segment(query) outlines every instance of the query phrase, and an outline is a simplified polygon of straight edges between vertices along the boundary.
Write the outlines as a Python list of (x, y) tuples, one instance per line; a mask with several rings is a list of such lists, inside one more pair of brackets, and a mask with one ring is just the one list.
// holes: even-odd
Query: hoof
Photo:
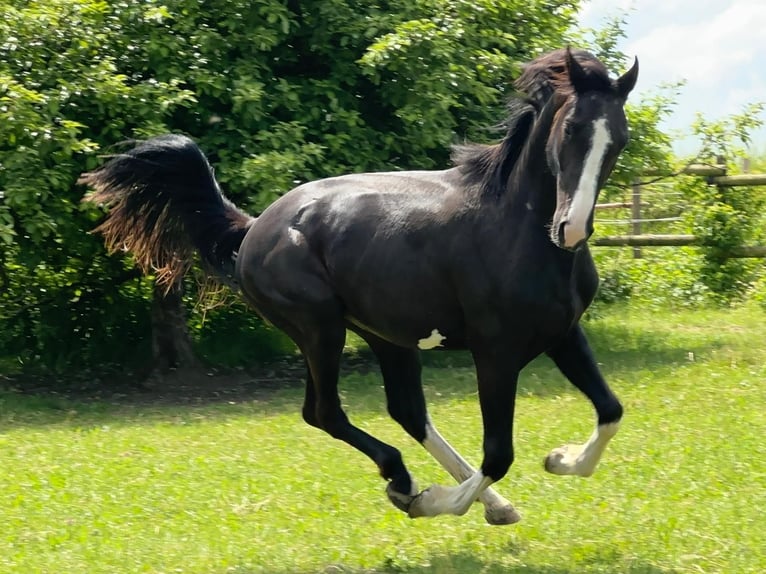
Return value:
[(521, 515), (510, 505), (492, 508), (486, 508), (484, 516), (487, 523), (491, 525), (509, 525), (517, 523), (521, 520)]
[(437, 508), (436, 500), (444, 496), (444, 487), (436, 485), (427, 488), (414, 497), (408, 511), (409, 518), (432, 517), (442, 513)]
[(430, 495), (428, 487), (413, 498), (409, 507), (407, 513), (410, 518), (416, 518), (429, 516), (429, 514), (426, 510), (427, 502), (426, 500)]
[(585, 477), (590, 477), (593, 473), (593, 468), (587, 468), (583, 462), (578, 460), (582, 453), (582, 447), (574, 445), (566, 445), (555, 449), (548, 454), (544, 461), (544, 467), (547, 472), (557, 475), (575, 475)]
[(544, 467), (546, 471), (552, 474), (566, 474), (566, 466), (562, 463), (567, 453), (567, 447), (560, 447), (550, 452), (544, 459)]
[(415, 498), (415, 496), (404, 494), (394, 490), (391, 483), (389, 483), (386, 488), (386, 492), (387, 496), (393, 505), (404, 512), (408, 513)]

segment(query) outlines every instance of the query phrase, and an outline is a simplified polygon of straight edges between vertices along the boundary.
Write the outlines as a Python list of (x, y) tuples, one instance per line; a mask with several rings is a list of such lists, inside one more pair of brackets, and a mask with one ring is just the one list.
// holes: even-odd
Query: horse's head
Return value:
[(624, 107), (627, 96), (635, 85), (638, 73), (637, 60), (629, 71), (616, 80), (609, 79), (602, 65), (595, 58), (579, 63), (567, 48), (565, 78), (569, 85), (561, 85), (554, 96), (560, 103), (551, 127), (546, 149), (548, 164), (557, 181), (557, 200), (550, 233), (552, 241), (560, 247), (572, 250), (583, 244), (593, 233), (593, 214), (598, 194), (614, 167), (618, 157), (628, 140), (628, 130)]

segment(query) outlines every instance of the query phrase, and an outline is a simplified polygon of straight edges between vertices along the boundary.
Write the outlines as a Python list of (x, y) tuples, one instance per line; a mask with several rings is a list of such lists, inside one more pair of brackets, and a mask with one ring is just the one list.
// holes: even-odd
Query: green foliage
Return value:
[[(145, 340), (149, 326), (145, 285), (121, 259), (106, 257), (99, 239), (88, 234), (98, 215), (92, 208), (80, 206), (81, 189), (74, 185), (79, 173), (97, 165), (96, 153), (108, 144), (135, 134), (168, 130), (164, 121), (176, 107), (193, 104), (193, 95), (176, 80), (160, 81), (131, 72), (129, 23), (143, 18), (144, 3), (51, 0), (3, 2), (0, 26), (0, 164), (0, 349), (25, 366), (36, 364), (55, 369), (130, 362), (131, 354), (124, 351), (126, 340)], [(131, 350), (146, 349), (146, 345), (131, 345)]]
[(296, 350), (294, 343), (282, 332), (253, 317), (253, 313), (239, 298), (227, 297), (217, 305), (211, 308), (197, 304), (190, 297), (189, 305), (191, 309), (189, 320), (192, 338), (199, 357), (205, 362), (231, 368), (254, 364), (278, 356), (293, 354)]
[(83, 268), (50, 268), (47, 263), (42, 262), (33, 266), (11, 265), (3, 298), (6, 303), (2, 310), (3, 329), (0, 329), (0, 345), (4, 356), (14, 357), (16, 369), (36, 369), (43, 365), (52, 370), (86, 369), (95, 365), (104, 367), (133, 366), (149, 353), (148, 340), (145, 335), (150, 327), (148, 309), (149, 283), (132, 270), (114, 271), (113, 284), (108, 283), (101, 274), (104, 268), (83, 266)]
[(487, 139), (486, 127), (497, 123), (502, 116), (502, 105), (509, 95), (511, 79), (518, 75), (521, 63), (532, 58), (541, 51), (561, 46), (571, 25), (579, 2), (557, 0), (531, 3), (514, 1), (499, 2), (487, 0), (419, 0), (399, 4), (404, 19), (370, 45), (360, 61), (365, 75), (371, 78), (381, 98), (394, 108), (394, 114), (400, 120), (397, 136), (407, 141), (420, 141), (424, 147), (434, 149), (427, 156), (407, 154), (421, 167), (444, 166), (456, 133), (470, 139)]
[[(99, 239), (87, 233), (100, 217), (99, 209), (78, 204), (84, 190), (75, 183), (79, 174), (96, 166), (117, 142), (171, 131), (191, 134), (208, 154), (227, 196), (256, 215), (295, 184), (319, 177), (370, 170), (447, 167), (450, 144), (462, 140), (489, 141), (496, 135), (486, 128), (501, 121), (512, 81), (523, 63), (543, 51), (569, 44), (590, 46), (614, 71), (631, 63), (615, 47), (625, 31), (619, 18), (591, 36), (589, 42), (571, 29), (580, 0), (396, 0), (362, 4), (348, 0), (285, 2), (278, 0), (6, 0), (0, 9), (0, 354), (24, 365), (60, 369), (80, 368), (129, 359), (120, 351), (128, 340), (138, 359), (148, 351), (150, 284), (134, 275), (129, 258), (106, 256)], [(217, 310), (204, 315), (189, 301), (193, 337), (208, 360), (235, 363), (282, 346), (252, 313)], [(605, 195), (619, 195), (640, 169), (664, 169), (668, 162), (668, 139), (656, 126), (672, 109), (672, 92), (629, 105), (632, 139)], [(628, 293), (616, 275), (615, 297)]]
[(701, 146), (699, 158), (704, 161), (717, 162), (720, 157), (730, 162), (742, 157), (747, 157), (748, 151), (747, 146), (751, 140), (751, 132), (763, 125), (763, 113), (766, 108), (766, 102), (754, 102), (745, 106), (742, 112), (717, 120), (708, 120), (698, 113), (692, 127), (693, 133), (700, 138)]
[(700, 269), (702, 279), (712, 292), (718, 295), (723, 302), (743, 295), (748, 286), (745, 273), (749, 265), (742, 259), (730, 259), (726, 256), (733, 248), (746, 243), (748, 218), (746, 213), (738, 210), (728, 203), (712, 200), (695, 212), (697, 216), (694, 222), (694, 231), (707, 245), (703, 264)]
[[(751, 286), (758, 263), (741, 259), (731, 259), (726, 256), (734, 247), (751, 244), (756, 244), (766, 238), (763, 210), (766, 205), (766, 195), (761, 187), (744, 187), (705, 186), (697, 181), (689, 184), (686, 190), (688, 196), (694, 200), (690, 215), (693, 233), (700, 237), (705, 246), (704, 261), (700, 269), (701, 279), (719, 302), (726, 303), (743, 297)], [(702, 146), (699, 158), (736, 170), (736, 162), (747, 156), (746, 144), (750, 141), (750, 132), (763, 124), (764, 104), (751, 104), (740, 113), (715, 121), (708, 121), (699, 116), (693, 127), (695, 133), (701, 138)]]
[[(396, 1), (364, 5), (344, 0), (300, 2), (228, 0), (7, 0), (0, 9), (0, 315), (0, 353), (24, 365), (60, 369), (97, 365), (127, 358), (121, 351), (126, 341), (144, 341), (130, 347), (138, 354), (148, 351), (150, 288), (133, 274), (129, 260), (105, 255), (99, 239), (89, 234), (100, 214), (98, 210), (78, 203), (84, 190), (75, 184), (78, 174), (95, 167), (116, 142), (171, 131), (185, 132), (196, 138), (208, 154), (229, 197), (256, 214), (298, 182), (351, 171), (446, 166), (452, 141), (477, 134), (501, 118), (508, 87), (520, 64), (544, 48), (561, 46), (580, 2), (557, 0)], [(249, 356), (252, 340), (231, 335), (234, 323), (245, 333), (258, 332), (262, 324), (252, 313), (212, 312), (206, 324), (193, 330), (201, 347), (213, 348), (214, 333), (243, 345), (235, 356)]]
[(633, 262), (627, 259), (627, 251), (623, 250), (613, 251), (602, 249), (592, 249), (600, 278), (599, 287), (595, 302), (609, 304), (629, 300), (634, 293), (636, 286), (630, 271)]
[(764, 269), (765, 265), (761, 265), (760, 274), (757, 280), (752, 284), (752, 299), (766, 311), (766, 269)]
[(695, 308), (706, 305), (710, 299), (710, 289), (699, 279), (699, 269), (702, 262), (702, 257), (696, 248), (685, 247), (650, 250), (644, 249), (641, 259), (633, 259), (632, 249), (599, 248), (595, 250), (595, 258), (601, 279), (597, 300), (600, 304), (630, 301), (656, 309), (671, 306), (682, 308)]

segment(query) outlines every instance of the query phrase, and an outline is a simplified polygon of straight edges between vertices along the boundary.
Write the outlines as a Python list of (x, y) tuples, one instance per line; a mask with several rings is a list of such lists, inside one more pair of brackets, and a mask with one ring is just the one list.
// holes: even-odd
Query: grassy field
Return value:
[[(766, 314), (760, 309), (646, 312), (611, 307), (586, 325), (606, 375), (626, 406), (626, 419), (594, 478), (551, 477), (542, 470), (542, 458), (553, 446), (587, 439), (594, 421), (590, 405), (571, 388), (546, 359), (534, 363), (523, 373), (516, 425), (517, 462), (497, 488), (523, 513), (523, 522), (509, 527), (487, 526), (480, 505), (463, 517), (409, 520), (386, 501), (383, 483), (366, 457), (301, 422), (301, 392), (299, 386), (256, 393), (248, 400), (186, 406), (107, 403), (0, 394), (0, 573), (265, 573), (276, 574), (353, 573), (450, 574), (679, 573), (684, 572), (763, 573), (766, 569)], [(464, 355), (430, 355), (425, 380), (436, 427), (470, 460), (479, 463), (481, 438), (473, 372)], [(385, 415), (379, 377), (370, 373), (348, 375), (343, 382), (344, 401), (352, 418), (362, 427), (399, 447), (421, 487), (434, 482), (451, 483), (443, 471)]]

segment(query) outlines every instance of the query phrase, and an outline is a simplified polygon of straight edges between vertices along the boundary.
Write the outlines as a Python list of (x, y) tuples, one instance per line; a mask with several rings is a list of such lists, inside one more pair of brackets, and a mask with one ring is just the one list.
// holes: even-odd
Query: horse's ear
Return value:
[(584, 69), (576, 60), (569, 47), (566, 48), (566, 66), (571, 85), (572, 85), (576, 93), (581, 93), (586, 91), (588, 83), (587, 75)]
[(625, 99), (635, 86), (637, 80), (639, 68), (638, 59), (635, 58), (633, 66), (624, 74), (617, 79), (616, 83), (618, 92), (621, 97)]

